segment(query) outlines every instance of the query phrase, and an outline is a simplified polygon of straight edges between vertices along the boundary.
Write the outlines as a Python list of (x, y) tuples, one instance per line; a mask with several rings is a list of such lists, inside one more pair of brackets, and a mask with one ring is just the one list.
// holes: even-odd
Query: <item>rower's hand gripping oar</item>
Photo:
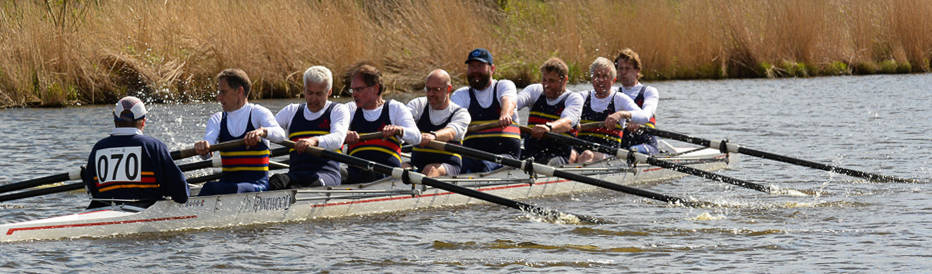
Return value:
[(920, 183), (920, 180), (895, 177), (854, 170), (837, 166), (824, 164), (777, 154), (762, 151), (744, 147), (732, 143), (728, 143), (727, 140), (715, 141), (659, 129), (646, 127), (641, 127), (646, 133), (657, 136), (695, 144), (721, 150), (723, 153), (728, 152), (734, 152), (762, 158), (772, 160), (803, 166), (866, 179), (871, 181), (880, 182), (890, 181), (895, 182)]
[(478, 159), (495, 162), (504, 165), (541, 174), (567, 179), (583, 183), (639, 196), (656, 200), (674, 204), (679, 204), (692, 207), (711, 207), (717, 205), (707, 202), (695, 201), (691, 201), (676, 197), (669, 196), (640, 189), (613, 183), (599, 179), (559, 170), (551, 166), (535, 163), (525, 160), (518, 160), (454, 144), (432, 140), (428, 146), (434, 149), (447, 151)]
[[(392, 167), (382, 164), (352, 156), (322, 149), (322, 148), (311, 146), (305, 152), (316, 156), (325, 158), (348, 164), (352, 166), (371, 171), (389, 175), (394, 178), (402, 179), (405, 183), (421, 184), (501, 205), (517, 209), (534, 213), (544, 217), (557, 218), (560, 216), (573, 216), (584, 222), (598, 224), (606, 222), (597, 218), (583, 215), (563, 213), (552, 209), (547, 209), (529, 204), (516, 201), (468, 188), (440, 181), (410, 170), (406, 170), (399, 167)], [(279, 144), (288, 147), (294, 147), (295, 143), (289, 140), (285, 140)]]
[[(0, 193), (9, 192), (33, 187), (41, 185), (56, 183), (64, 181), (80, 179), (81, 168), (76, 168), (68, 172), (51, 175), (10, 184), (0, 185)], [(216, 144), (210, 147), (211, 151), (221, 150), (243, 145), (244, 141), (241, 139), (237, 140), (233, 140)], [(174, 160), (190, 157), (196, 155), (195, 148), (190, 148), (188, 149), (173, 151), (170, 154)]]
[[(575, 144), (615, 156), (620, 159), (627, 159), (630, 161), (645, 162), (651, 165), (657, 166), (692, 175), (698, 176), (709, 179), (763, 192), (771, 194), (782, 194), (796, 196), (807, 196), (806, 194), (797, 190), (780, 188), (773, 186), (766, 186), (727, 176), (667, 161), (661, 160), (645, 154), (623, 148), (619, 149), (613, 148), (605, 145), (555, 133), (547, 133), (546, 136), (552, 139)], [(592, 127), (589, 125), (584, 125), (579, 128), (587, 129)], [(530, 128), (522, 126), (522, 131), (529, 131)]]

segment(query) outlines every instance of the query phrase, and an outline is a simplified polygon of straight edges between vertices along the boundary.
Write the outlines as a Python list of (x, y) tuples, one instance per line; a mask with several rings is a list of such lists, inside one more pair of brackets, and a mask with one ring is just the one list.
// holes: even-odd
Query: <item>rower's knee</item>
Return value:
[(444, 176), (446, 175), (446, 171), (443, 166), (442, 164), (436, 163), (432, 163), (434, 164), (429, 164), (425, 166), (421, 173), (425, 174), (428, 177), (435, 177)]
[(594, 156), (592, 151), (588, 150), (585, 150), (577, 156), (576, 161), (578, 163), (586, 163), (592, 161), (593, 157)]

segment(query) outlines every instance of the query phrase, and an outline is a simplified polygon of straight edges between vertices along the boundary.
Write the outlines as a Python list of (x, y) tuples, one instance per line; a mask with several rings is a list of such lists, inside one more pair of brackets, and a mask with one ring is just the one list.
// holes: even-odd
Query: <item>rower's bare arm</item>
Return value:
[(502, 96), (501, 99), (501, 110), (499, 122), (500, 126), (504, 127), (510, 125), (514, 122), (513, 119), (513, 114), (515, 110), (516, 106), (516, 102), (514, 98), (510, 96)]

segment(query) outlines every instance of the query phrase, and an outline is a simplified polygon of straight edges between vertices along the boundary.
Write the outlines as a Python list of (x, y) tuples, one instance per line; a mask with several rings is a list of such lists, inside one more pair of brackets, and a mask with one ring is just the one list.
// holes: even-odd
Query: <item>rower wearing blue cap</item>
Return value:
[[(484, 124), (497, 121), (501, 127), (466, 134), (464, 141), (464, 146), (478, 149), (516, 159), (520, 158), (521, 148), (520, 129), (516, 126), (519, 122), (516, 110), (517, 88), (511, 80), (494, 80), (493, 76), (495, 68), (491, 53), (485, 48), (476, 48), (469, 53), (466, 61), (468, 86), (457, 89), (451, 96), (451, 101), (460, 106), (467, 109), (471, 117), (470, 125)], [(503, 166), (493, 162), (473, 159), (468, 157), (463, 159), (462, 173), (483, 172), (494, 170)]]
[(95, 208), (115, 204), (126, 204), (146, 208), (166, 196), (179, 203), (185, 203), (189, 195), (189, 189), (183, 173), (174, 163), (165, 144), (152, 137), (143, 135), (142, 131), (146, 124), (147, 111), (142, 101), (136, 97), (128, 96), (118, 101), (113, 110), (115, 127), (110, 136), (101, 140), (95, 144), (89, 156), (86, 169), (82, 174), (82, 179), (93, 200), (87, 208)]

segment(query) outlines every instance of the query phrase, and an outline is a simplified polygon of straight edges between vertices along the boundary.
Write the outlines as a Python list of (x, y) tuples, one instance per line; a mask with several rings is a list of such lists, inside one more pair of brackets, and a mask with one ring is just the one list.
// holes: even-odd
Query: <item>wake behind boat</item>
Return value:
[[(404, 184), (401, 179), (389, 177), (372, 183), (246, 193), (198, 197), (191, 197), (184, 205), (167, 200), (160, 201), (145, 209), (126, 205), (93, 209), (79, 213), (44, 219), (0, 225), (0, 242), (7, 242), (88, 237), (100, 237), (197, 229), (230, 227), (248, 225), (312, 220), (316, 218), (345, 217), (484, 203), (483, 201), (432, 187)], [(443, 177), (442, 181), (506, 198), (523, 200), (547, 196), (594, 191), (603, 188), (554, 177), (528, 175), (525, 171), (512, 168), (504, 168), (492, 172)], [(558, 169), (623, 185), (634, 185), (661, 182), (682, 177), (686, 175), (672, 170), (640, 163), (631, 168), (624, 160), (611, 158), (590, 163), (566, 165)], [(734, 154), (726, 154), (710, 149), (676, 148), (674, 154), (656, 155), (659, 159), (708, 171), (726, 168), (737, 160)]]

